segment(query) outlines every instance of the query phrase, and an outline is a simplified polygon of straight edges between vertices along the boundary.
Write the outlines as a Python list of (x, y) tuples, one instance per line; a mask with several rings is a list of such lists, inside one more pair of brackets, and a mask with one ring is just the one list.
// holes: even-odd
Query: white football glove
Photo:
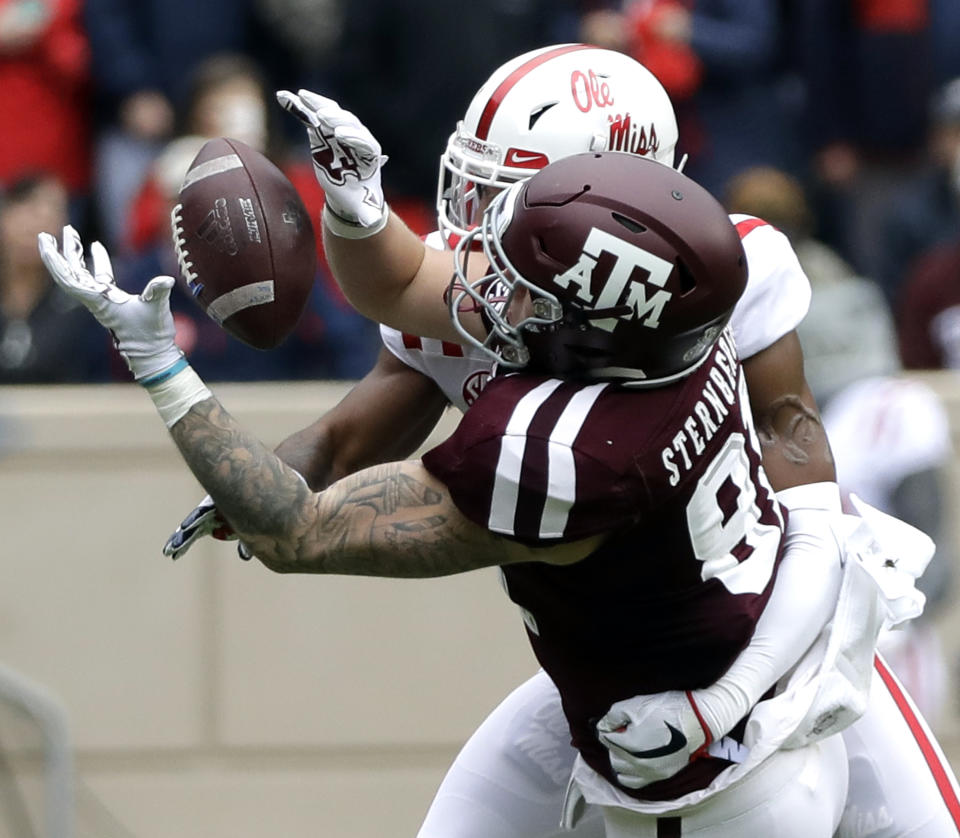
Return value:
[(138, 383), (147, 385), (158, 375), (181, 363), (183, 355), (174, 342), (175, 327), (169, 306), (169, 297), (176, 279), (169, 276), (159, 276), (151, 280), (139, 296), (129, 294), (116, 285), (109, 256), (105, 248), (97, 241), (92, 244), (93, 273), (86, 268), (80, 236), (71, 225), (63, 229), (63, 248), (61, 253), (55, 238), (46, 232), (38, 235), (41, 258), (52, 277), (65, 292), (85, 305), (102, 325), (112, 333), (114, 342)]
[(386, 209), (381, 182), (381, 168), (388, 158), (382, 154), (380, 144), (354, 114), (343, 109), (335, 101), (302, 89), (296, 94), (282, 89), (275, 94), (280, 105), (306, 125), (316, 178), (326, 194), (326, 206), (339, 218), (363, 228), (381, 228), (386, 219)]
[(609, 751), (611, 765), (620, 784), (626, 788), (638, 789), (655, 782), (669, 778), (705, 752), (713, 737), (701, 721), (691, 692), (673, 690), (651, 695), (642, 695), (614, 703), (596, 725), (599, 740)]
[[(162, 553), (175, 561), (184, 555), (197, 540), (206, 536), (225, 541), (236, 540), (237, 537), (230, 525), (221, 517), (211, 497), (207, 495), (181, 523), (176, 530), (168, 539), (162, 549)], [(252, 553), (246, 545), (240, 542), (237, 549), (241, 559), (248, 560), (252, 557)]]

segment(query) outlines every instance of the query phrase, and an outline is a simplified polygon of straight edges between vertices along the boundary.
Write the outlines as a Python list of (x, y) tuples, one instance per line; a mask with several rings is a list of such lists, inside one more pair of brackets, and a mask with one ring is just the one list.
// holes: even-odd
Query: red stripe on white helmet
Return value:
[(494, 91), (481, 114), (476, 133), (477, 139), (486, 140), (494, 117), (500, 105), (507, 94), (520, 80), (537, 67), (558, 56), (572, 52), (597, 48), (591, 45), (581, 44), (573, 44), (546, 50), (535, 56), (512, 71)]

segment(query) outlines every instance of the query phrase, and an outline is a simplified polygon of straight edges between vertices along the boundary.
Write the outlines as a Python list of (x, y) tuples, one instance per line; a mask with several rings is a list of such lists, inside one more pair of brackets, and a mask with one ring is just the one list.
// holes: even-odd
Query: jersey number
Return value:
[[(760, 523), (761, 512), (758, 502), (757, 485), (751, 477), (751, 467), (746, 446), (748, 442), (743, 433), (732, 433), (700, 479), (687, 507), (686, 514), (691, 542), (696, 558), (703, 563), (701, 574), (702, 579), (718, 578), (732, 594), (763, 592), (771, 577), (782, 531), (782, 519), (779, 526)], [(772, 498), (773, 492), (762, 469), (758, 469), (758, 481)], [(779, 507), (774, 503), (774, 509), (779, 519)]]

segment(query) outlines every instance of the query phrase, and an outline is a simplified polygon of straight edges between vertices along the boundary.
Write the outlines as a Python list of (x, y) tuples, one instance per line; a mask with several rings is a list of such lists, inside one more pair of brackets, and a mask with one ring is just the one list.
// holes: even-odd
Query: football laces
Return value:
[(197, 282), (199, 276), (193, 269), (194, 264), (190, 259), (190, 255), (186, 245), (186, 240), (182, 216), (182, 204), (177, 203), (171, 211), (171, 224), (174, 246), (179, 269), (195, 296), (202, 290), (203, 286)]

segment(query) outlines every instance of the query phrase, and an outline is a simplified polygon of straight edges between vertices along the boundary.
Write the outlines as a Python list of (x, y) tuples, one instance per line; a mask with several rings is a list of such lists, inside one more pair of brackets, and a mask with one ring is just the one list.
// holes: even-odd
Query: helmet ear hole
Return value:
[(538, 235), (533, 238), (540, 260), (545, 264), (547, 264), (558, 273), (562, 273), (567, 266), (559, 259), (550, 252), (546, 239), (542, 235)]
[(678, 258), (675, 262), (675, 269), (678, 275), (680, 292), (679, 296), (683, 297), (695, 290), (697, 283), (696, 278), (683, 259)]
[(529, 117), (528, 130), (532, 130), (537, 122), (547, 111), (556, 106), (560, 102), (554, 101), (542, 104), (532, 110)]
[(612, 217), (621, 225), (634, 234), (646, 232), (647, 228), (646, 226), (617, 212), (613, 212)]

